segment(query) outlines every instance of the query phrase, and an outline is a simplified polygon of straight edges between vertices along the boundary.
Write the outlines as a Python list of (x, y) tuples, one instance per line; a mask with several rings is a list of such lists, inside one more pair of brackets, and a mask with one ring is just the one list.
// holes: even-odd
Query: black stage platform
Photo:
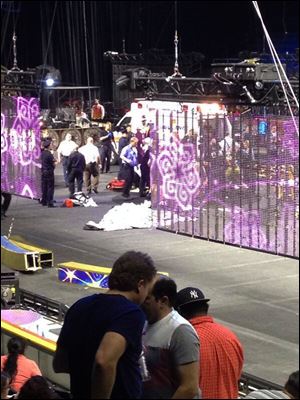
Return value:
[[(236, 332), (244, 346), (246, 355), (244, 371), (279, 384), (284, 384), (289, 374), (299, 368), (299, 288), (298, 284), (299, 272), (299, 264), (297, 260), (205, 241), (152, 229), (118, 231), (108, 232), (83, 230), (84, 224), (91, 219), (98, 222), (109, 209), (123, 201), (119, 193), (105, 190), (107, 181), (116, 175), (117, 167), (113, 167), (114, 172), (102, 175), (99, 194), (94, 194), (93, 199), (99, 204), (99, 208), (46, 208), (29, 199), (13, 197), (7, 218), (2, 223), (1, 234), (7, 235), (12, 215), (15, 219), (12, 234), (21, 236), (39, 246), (54, 250), (55, 265), (60, 262), (73, 261), (111, 267), (115, 259), (124, 252), (131, 249), (147, 252), (153, 257), (158, 270), (169, 272), (170, 276), (176, 280), (179, 289), (185, 286), (199, 286), (211, 300), (211, 314), (227, 326)], [(94, 289), (79, 287), (58, 282), (56, 269), (46, 269), (32, 274), (20, 274), (20, 287), (62, 302), (70, 305), (78, 298), (97, 292)], [(55, 197), (59, 207), (67, 196), (67, 189), (63, 186), (62, 173), (59, 168), (56, 172), (56, 186)], [(131, 201), (139, 202), (138, 194), (133, 193)]]

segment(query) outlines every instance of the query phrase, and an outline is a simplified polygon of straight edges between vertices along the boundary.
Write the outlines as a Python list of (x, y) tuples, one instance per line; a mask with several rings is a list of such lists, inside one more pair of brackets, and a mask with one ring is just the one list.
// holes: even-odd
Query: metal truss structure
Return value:
[[(153, 76), (151, 73), (147, 76), (139, 76), (134, 74), (133, 77), (137, 89), (143, 89), (146, 98), (151, 99), (186, 101), (191, 101), (195, 102), (204, 101), (215, 101), (223, 104), (248, 105), (285, 105), (285, 97), (279, 80), (274, 80), (262, 82), (262, 87), (257, 88), (254, 81), (224, 80), (215, 76), (211, 78), (195, 78), (177, 77)], [(299, 95), (299, 84), (298, 80), (292, 80), (291, 84), (297, 96)]]
[[(218, 101), (224, 104), (251, 105), (286, 106), (286, 100), (274, 65), (270, 55), (254, 53), (256, 58), (244, 59), (213, 60), (211, 76), (206, 78), (195, 77), (194, 71), (196, 64), (200, 66), (198, 73), (202, 70), (203, 55), (190, 53), (185, 59), (179, 57), (180, 64), (183, 68), (183, 75), (170, 75), (161, 72), (172, 65), (175, 56), (163, 54), (155, 49), (148, 54), (134, 54), (120, 53), (108, 51), (104, 54), (104, 58), (110, 60), (113, 66), (118, 66), (119, 75), (115, 74), (114, 85), (117, 89), (117, 99), (123, 99), (123, 103), (132, 101), (133, 97), (141, 96), (151, 99), (161, 99), (183, 101)], [(299, 59), (297, 53), (279, 56), (287, 73), (296, 96), (299, 97), (299, 85), (298, 81), (299, 71)], [(194, 66), (188, 69), (184, 67), (189, 64)], [(294, 99), (290, 94), (291, 105)]]
[(26, 92), (37, 92), (38, 88), (36, 77), (36, 73), (35, 69), (28, 69), (24, 71), (22, 70), (8, 70), (5, 68), (1, 68), (1, 93), (5, 95), (8, 94), (20, 94)]

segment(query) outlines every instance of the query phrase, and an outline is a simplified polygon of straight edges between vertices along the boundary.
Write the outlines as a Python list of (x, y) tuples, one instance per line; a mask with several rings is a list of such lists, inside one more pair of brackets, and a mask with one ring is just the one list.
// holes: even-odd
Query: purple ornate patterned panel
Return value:
[(39, 106), (39, 101), (35, 98), (13, 97), (3, 97), (1, 100), (1, 190), (7, 192), (18, 195), (37, 199), (41, 197), (41, 165), (40, 158), (41, 152), (40, 145)]
[[(216, 116), (201, 116), (191, 129), (191, 123), (187, 123), (184, 135), (180, 135), (167, 121), (163, 121), (163, 116), (158, 116), (151, 133), (153, 140), (151, 171), (152, 207), (156, 210), (157, 227), (171, 231), (273, 253), (299, 257), (299, 139), (291, 116), (257, 115), (247, 113), (246, 115)], [(194, 116), (187, 117), (194, 121)]]

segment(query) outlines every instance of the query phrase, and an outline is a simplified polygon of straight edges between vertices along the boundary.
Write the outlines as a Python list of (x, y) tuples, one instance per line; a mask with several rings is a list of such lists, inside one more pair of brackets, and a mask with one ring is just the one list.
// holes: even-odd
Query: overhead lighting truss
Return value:
[[(211, 78), (193, 78), (177, 77), (153, 76), (150, 72), (148, 76), (133, 75), (134, 85), (136, 89), (143, 90), (146, 98), (153, 99), (176, 99), (180, 101), (217, 101), (226, 104), (236, 104), (251, 105), (255, 104), (264, 105), (283, 105), (285, 100), (279, 80), (260, 81), (263, 85), (263, 87), (257, 85), (255, 81), (240, 81), (228, 79), (224, 80), (215, 76)], [(298, 80), (290, 80), (291, 85), (299, 97), (299, 84)]]

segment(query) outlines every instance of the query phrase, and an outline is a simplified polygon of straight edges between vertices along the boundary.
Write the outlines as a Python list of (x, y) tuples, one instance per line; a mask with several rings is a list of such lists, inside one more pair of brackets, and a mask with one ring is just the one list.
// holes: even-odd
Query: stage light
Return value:
[(45, 78), (45, 82), (47, 87), (51, 87), (57, 85), (61, 82), (61, 76), (60, 71), (56, 69), (52, 69), (46, 74)]
[(197, 111), (198, 111), (205, 115), (211, 114), (213, 115), (217, 114), (224, 113), (221, 106), (217, 103), (203, 103), (198, 106), (197, 107)]
[(46, 80), (46, 84), (49, 88), (50, 87), (54, 85), (54, 79), (52, 78), (47, 78)]

